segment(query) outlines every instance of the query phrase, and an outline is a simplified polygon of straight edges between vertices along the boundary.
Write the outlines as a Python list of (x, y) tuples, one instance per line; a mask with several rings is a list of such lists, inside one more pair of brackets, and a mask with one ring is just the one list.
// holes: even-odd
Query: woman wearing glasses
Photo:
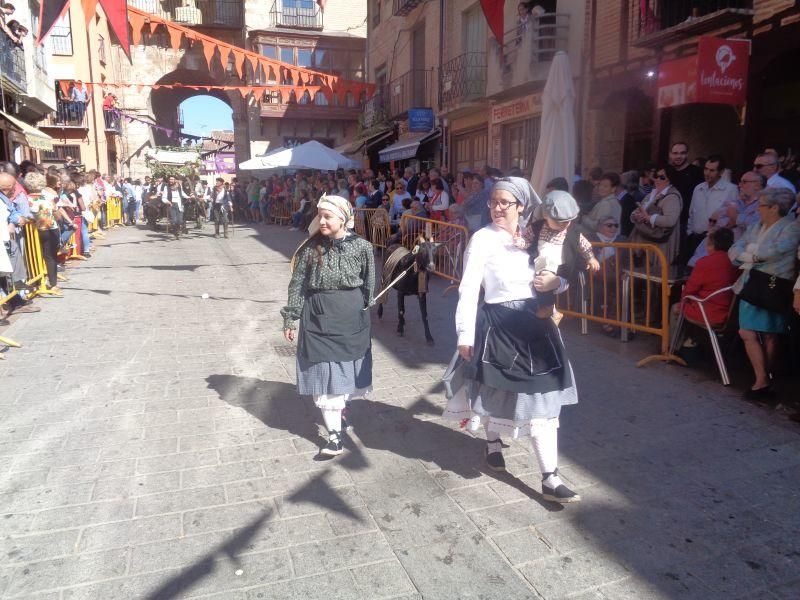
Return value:
[[(565, 291), (568, 283), (556, 274), (548, 272), (536, 276), (522, 233), (533, 211), (541, 202), (525, 179), (508, 176), (495, 184), (488, 203), (492, 221), (473, 235), (467, 248), (456, 316), (458, 352), (444, 377), (449, 399), (444, 417), (466, 422), (473, 431), (484, 425), (487, 437), (486, 460), (490, 469), (504, 471), (501, 436), (529, 436), (543, 476), (543, 494), (546, 499), (563, 503), (580, 501), (580, 497), (563, 483), (558, 474), (557, 436), (561, 406), (577, 403), (577, 393), (571, 367), (556, 325), (552, 319), (541, 319), (536, 316), (537, 293)], [(485, 291), (484, 303), (478, 306), (481, 287)]]
[(680, 248), (680, 229), (679, 224), (683, 201), (680, 193), (670, 182), (667, 170), (664, 166), (660, 166), (656, 171), (654, 187), (649, 195), (632, 213), (630, 219), (634, 226), (633, 230), (630, 236), (630, 242), (654, 244), (664, 253), (668, 264), (672, 264), (679, 254)]

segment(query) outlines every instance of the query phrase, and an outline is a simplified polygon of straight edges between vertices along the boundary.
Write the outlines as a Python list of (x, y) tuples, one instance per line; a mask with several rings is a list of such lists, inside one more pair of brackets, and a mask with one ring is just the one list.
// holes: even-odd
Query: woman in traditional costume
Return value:
[(310, 229), (313, 233), (296, 252), (295, 266), (289, 286), (287, 305), (281, 311), (284, 321), (284, 334), (287, 341), (295, 341), (295, 321), (300, 320), (297, 357), (297, 382), (299, 394), (313, 396), (316, 406), (320, 408), (329, 433), (328, 444), (321, 449), (321, 455), (334, 456), (342, 453), (342, 430), (348, 428), (342, 414), (348, 400), (369, 390), (372, 383), (372, 363), (369, 307), (373, 299), (375, 272), (374, 257), (371, 245), (351, 231), (354, 225), (352, 207), (347, 199), (337, 196), (323, 196), (318, 203), (318, 214)]
[[(541, 202), (526, 179), (509, 177), (496, 182), (489, 201), (492, 223), (475, 232), (467, 248), (456, 316), (458, 352), (444, 378), (449, 399), (444, 417), (467, 423), (472, 431), (483, 425), (487, 436), (486, 461), (491, 470), (504, 471), (501, 436), (530, 436), (542, 475), (542, 492), (545, 499), (563, 503), (580, 501), (580, 496), (568, 488), (559, 477), (557, 439), (561, 407), (578, 401), (572, 369), (554, 320), (537, 318), (537, 293), (564, 292), (568, 282), (557, 274), (546, 272), (536, 276), (527, 248), (529, 243), (523, 233), (532, 212)], [(484, 304), (478, 306), (481, 286), (485, 291)]]

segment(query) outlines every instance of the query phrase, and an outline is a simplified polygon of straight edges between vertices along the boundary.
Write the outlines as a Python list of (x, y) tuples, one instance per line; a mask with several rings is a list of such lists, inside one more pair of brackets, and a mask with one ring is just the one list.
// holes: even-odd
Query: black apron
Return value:
[(300, 334), (298, 344), (298, 351), (303, 358), (312, 363), (329, 362), (344, 362), (359, 359), (364, 357), (370, 345), (370, 318), (369, 311), (364, 310), (364, 298), (360, 288), (346, 290), (321, 291), (313, 293), (305, 300), (300, 321)]
[(556, 325), (551, 318), (541, 319), (534, 314), (539, 304), (534, 298), (498, 304), (484, 304), (478, 312), (473, 360), (464, 365), (464, 376), (497, 389), (520, 393), (543, 393), (566, 389), (572, 385), (568, 358)]

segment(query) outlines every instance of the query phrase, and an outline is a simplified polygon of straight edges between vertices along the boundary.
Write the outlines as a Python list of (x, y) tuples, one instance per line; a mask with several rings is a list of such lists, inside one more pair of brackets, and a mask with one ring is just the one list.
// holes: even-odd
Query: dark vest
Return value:
[[(567, 231), (562, 250), (562, 263), (558, 269), (557, 275), (567, 280), (572, 280), (576, 272), (587, 268), (587, 263), (580, 254), (580, 230), (574, 223)], [(543, 219), (533, 223), (532, 228), (532, 232), (533, 236), (531, 244), (528, 250), (530, 257), (529, 261), (531, 265), (539, 254), (538, 245), (539, 237), (546, 221)]]

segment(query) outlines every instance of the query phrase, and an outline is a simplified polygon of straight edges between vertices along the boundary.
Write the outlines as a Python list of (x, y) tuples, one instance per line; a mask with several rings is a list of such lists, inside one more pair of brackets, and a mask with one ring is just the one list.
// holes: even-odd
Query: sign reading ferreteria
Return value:
[(495, 124), (541, 114), (542, 110), (541, 93), (536, 93), (507, 102), (493, 105), (491, 108), (491, 123)]
[(657, 104), (659, 109), (691, 103), (713, 103), (740, 106), (746, 104), (748, 71), (751, 40), (702, 37), (699, 41), (697, 54), (679, 59), (662, 63), (659, 67)]

